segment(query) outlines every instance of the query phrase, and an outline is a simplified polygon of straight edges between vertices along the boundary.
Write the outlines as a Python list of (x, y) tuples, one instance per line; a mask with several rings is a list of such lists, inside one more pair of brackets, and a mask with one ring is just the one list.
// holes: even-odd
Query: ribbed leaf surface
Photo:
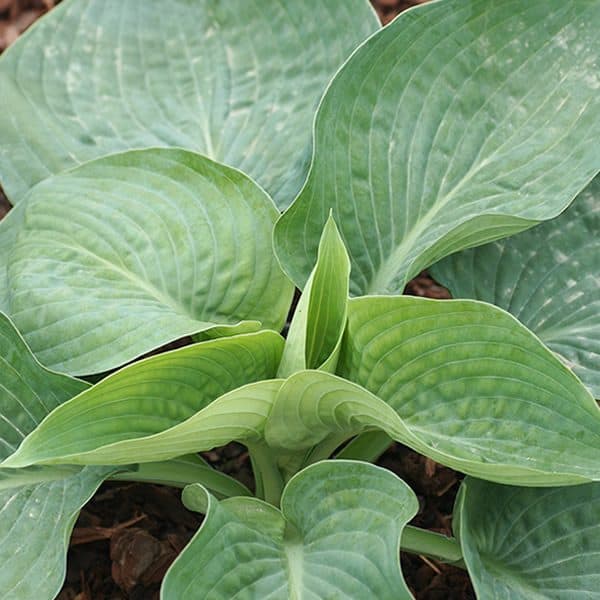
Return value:
[(183, 500), (189, 508), (207, 513), (202, 527), (169, 570), (163, 584), (162, 597), (167, 600), (215, 597), (274, 600), (284, 598), (301, 598), (313, 600), (324, 598), (367, 599), (407, 599), (412, 597), (402, 578), (398, 558), (400, 538), (404, 526), (417, 512), (418, 502), (410, 488), (389, 471), (364, 463), (345, 461), (329, 461), (312, 465), (292, 478), (286, 487), (281, 502), (281, 512), (260, 500), (237, 498), (218, 503), (200, 486), (189, 486), (184, 492)]
[(368, 0), (305, 1), (273, 0), (193, 0), (66, 0), (13, 45), (0, 60), (0, 181), (12, 202), (18, 202), (32, 185), (55, 173), (100, 156), (129, 149), (162, 146), (188, 148), (240, 169), (254, 177), (275, 199), (280, 208), (290, 204), (304, 179), (311, 150), (311, 127), (315, 106), (331, 76), (355, 47), (379, 27)]
[(312, 268), (321, 231), (331, 208), (352, 261), (351, 294), (401, 293), (406, 282), (420, 270), (450, 253), (519, 232), (562, 211), (600, 169), (597, 141), (600, 136), (600, 35), (600, 7), (595, 0), (449, 0), (429, 3), (405, 13), (363, 44), (340, 70), (326, 92), (317, 114), (314, 157), (307, 183), (276, 229), (276, 247), (283, 265), (296, 284), (303, 287)]
[(0, 460), (5, 459), (15, 451), (25, 436), (35, 429), (48, 413), (61, 404), (89, 387), (85, 382), (49, 371), (39, 364), (12, 323), (4, 314), (0, 312)]
[(554, 485), (600, 479), (600, 410), (586, 388), (536, 337), (507, 312), (484, 303), (472, 301), (439, 301), (406, 297), (369, 297), (350, 300), (348, 322), (338, 368), (339, 374), (363, 387), (386, 402), (397, 414), (406, 428), (430, 450), (419, 448), (422, 452), (479, 477), (507, 483), (531, 485)]
[(493, 600), (591, 599), (600, 597), (600, 483), (565, 488), (531, 489), (496, 485), (468, 478), (463, 485), (455, 513), (463, 554), (478, 597)]
[(435, 265), (432, 270), (433, 275), (451, 290), (454, 296), (474, 298), (493, 303), (512, 313), (563, 359), (589, 388), (596, 398), (600, 398), (600, 178), (597, 177), (563, 214), (555, 219), (516, 236), (454, 255)]
[(102, 372), (118, 366), (175, 339), (219, 326), (249, 325), (242, 321), (261, 321), (264, 327), (278, 329), (283, 325), (293, 289), (281, 271), (272, 251), (271, 231), (278, 212), (266, 194), (242, 173), (190, 152), (168, 149), (149, 149), (103, 158), (41, 183), (28, 195), (24, 221), (8, 259), (9, 302), (11, 315), (38, 358), (46, 365), (70, 373), (85, 374)]
[(8, 285), (7, 274), (7, 269), (10, 251), (16, 239), (17, 233), (21, 225), (24, 212), (24, 203), (22, 203), (11, 210), (0, 222), (0, 312), (8, 314), (10, 310)]

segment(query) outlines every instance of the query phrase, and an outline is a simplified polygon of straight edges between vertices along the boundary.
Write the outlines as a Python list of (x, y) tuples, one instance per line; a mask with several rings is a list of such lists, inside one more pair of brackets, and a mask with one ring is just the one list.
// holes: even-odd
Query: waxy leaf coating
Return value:
[(406, 12), (369, 39), (347, 61), (327, 89), (316, 118), (314, 155), (308, 179), (297, 199), (280, 220), (275, 231), (276, 250), (287, 273), (299, 287), (304, 286), (313, 264), (322, 228), (331, 210), (348, 249), (352, 265), (350, 290), (353, 295), (401, 293), (407, 281), (425, 267), (456, 251), (511, 235), (559, 214), (600, 169), (597, 141), (600, 136), (600, 11), (596, 0), (449, 0), (429, 3)]
[(8, 273), (10, 314), (41, 363), (62, 371), (77, 374), (99, 373), (114, 368), (173, 340), (220, 326), (249, 326), (243, 321), (258, 321), (266, 328), (280, 329), (284, 323), (293, 290), (272, 253), (271, 232), (278, 213), (268, 196), (245, 175), (194, 153), (170, 149), (148, 149), (103, 158), (41, 183), (29, 194), (23, 222), (9, 256)]
[(49, 176), (101, 156), (130, 149), (150, 147), (185, 147), (243, 170), (257, 180), (282, 208), (290, 204), (304, 180), (311, 151), (311, 126), (315, 107), (329, 79), (355, 47), (378, 28), (377, 19), (367, 0), (304, 0), (300, 2), (289, 0), (65, 0), (18, 40), (0, 59), (0, 182), (13, 203), (19, 202), (30, 187)]
[(600, 483), (561, 488), (534, 489), (497, 485), (467, 477), (462, 486), (454, 513), (456, 535), (460, 538), (464, 559), (478, 597), (492, 600), (551, 599), (590, 599), (600, 597)]
[(455, 297), (467, 297), (487, 301), (503, 308), (515, 316), (530, 329), (578, 375), (596, 398), (600, 398), (600, 177), (597, 177), (559, 217), (513, 237), (454, 255), (435, 265), (431, 270), (436, 279), (448, 287)]
[(294, 476), (287, 485), (281, 500), (281, 512), (272, 506), (256, 499), (236, 498), (218, 502), (200, 486), (194, 485), (184, 489), (183, 501), (190, 508), (207, 514), (199, 531), (168, 571), (163, 584), (162, 597), (166, 600), (186, 600), (194, 598), (258, 598), (269, 600), (284, 598), (309, 599), (341, 597), (356, 600), (371, 598), (391, 600), (412, 598), (403, 580), (399, 564), (399, 546), (402, 529), (417, 512), (418, 502), (411, 489), (392, 473), (369, 464), (349, 461), (326, 461), (311, 466)]

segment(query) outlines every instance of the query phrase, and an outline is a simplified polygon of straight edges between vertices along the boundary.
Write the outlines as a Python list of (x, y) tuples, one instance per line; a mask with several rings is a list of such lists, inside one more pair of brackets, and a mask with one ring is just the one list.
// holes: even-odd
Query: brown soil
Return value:
[(43, 14), (55, 6), (61, 0), (0, 0), (0, 53), (16, 40), (18, 36)]
[[(201, 516), (187, 511), (179, 500), (180, 490), (163, 486), (111, 482), (104, 484), (82, 511), (74, 529), (69, 550), (67, 576), (58, 600), (153, 600), (159, 598), (160, 583), (168, 567), (196, 531), (201, 522)], [(419, 498), (420, 509), (412, 524), (450, 535), (452, 509), (461, 475), (428, 459), (399, 444), (394, 444), (377, 462), (396, 473), (410, 485)], [(460, 600), (475, 598), (467, 573), (463, 570), (421, 557), (402, 553), (401, 558), (404, 576), (415, 597), (420, 600)], [(0, 53), (8, 46), (36, 19), (61, 0), (0, 0)], [(243, 446), (233, 443), (221, 449), (206, 453), (204, 457), (216, 467), (252, 487), (252, 474), (247, 452)], [(406, 294), (436, 298), (449, 298), (448, 292), (424, 273), (408, 284)], [(427, 0), (371, 0), (383, 23), (389, 23), (400, 11)], [(7, 213), (10, 207), (0, 188), (0, 219)]]

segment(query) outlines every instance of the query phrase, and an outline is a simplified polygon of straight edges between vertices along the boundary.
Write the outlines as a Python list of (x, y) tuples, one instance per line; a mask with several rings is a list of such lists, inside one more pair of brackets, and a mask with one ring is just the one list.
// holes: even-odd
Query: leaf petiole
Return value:
[(219, 499), (238, 496), (252, 496), (251, 492), (241, 483), (232, 477), (215, 469), (198, 457), (194, 456), (186, 456), (167, 461), (143, 463), (139, 464), (136, 470), (124, 471), (112, 475), (109, 479), (121, 481), (146, 482), (182, 488), (193, 483), (200, 483), (208, 489)]
[(389, 447), (394, 442), (384, 431), (368, 431), (357, 436), (342, 449), (335, 457), (339, 459), (356, 460), (360, 460), (368, 462), (375, 462)]
[(434, 532), (407, 525), (403, 531), (401, 541), (401, 550), (409, 553), (426, 556), (464, 569), (466, 567), (464, 563), (460, 545), (456, 539)]
[(267, 446), (264, 442), (246, 443), (248, 448), (256, 483), (256, 496), (279, 508), (279, 504), (284, 485), (284, 480), (281, 472), (277, 465), (276, 456), (273, 455), (273, 450)]

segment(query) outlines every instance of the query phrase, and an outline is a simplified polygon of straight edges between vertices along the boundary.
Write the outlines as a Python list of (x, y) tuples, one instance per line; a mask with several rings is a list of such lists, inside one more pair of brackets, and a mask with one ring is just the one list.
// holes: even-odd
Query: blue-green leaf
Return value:
[(311, 152), (311, 125), (316, 104), (331, 76), (356, 46), (380, 26), (368, 0), (305, 1), (240, 0), (65, 0), (8, 49), (0, 59), (0, 181), (12, 202), (19, 202), (33, 185), (51, 175), (107, 154), (136, 148), (157, 147), (184, 147), (243, 170), (257, 180), (282, 208), (290, 204), (304, 180)]
[(202, 527), (169, 570), (163, 583), (162, 596), (165, 600), (186, 600), (194, 598), (258, 598), (272, 600), (283, 598), (406, 599), (412, 598), (403, 580), (399, 564), (399, 546), (402, 529), (417, 512), (418, 502), (410, 488), (390, 472), (369, 464), (349, 461), (328, 461), (313, 465), (291, 478), (283, 493), (280, 511), (260, 500), (239, 498), (218, 502), (200, 486), (189, 486), (184, 492), (183, 501), (191, 509), (206, 513)]
[(454, 513), (455, 532), (460, 538), (464, 559), (479, 599), (494, 600), (590, 599), (600, 597), (600, 483), (563, 488), (530, 489), (497, 485), (469, 478), (463, 483)]
[(407, 281), (425, 267), (451, 253), (513, 234), (559, 214), (600, 170), (598, 142), (600, 135), (600, 13), (597, 0), (449, 0), (428, 3), (400, 15), (394, 22), (368, 39), (336, 74), (319, 107), (315, 127), (315, 152), (305, 187), (275, 229), (276, 250), (287, 273), (300, 288), (305, 284), (313, 265), (322, 228), (331, 210), (353, 263), (350, 288), (353, 295), (401, 293)]
[(497, 305), (510, 312), (529, 328), (577, 374), (596, 398), (600, 397), (600, 179), (598, 176), (561, 216), (521, 234), (474, 249), (453, 255), (431, 268), (432, 274), (452, 291), (453, 296), (480, 299)]
[[(41, 183), (27, 196), (23, 221), (8, 257), (9, 312), (39, 360), (50, 367), (77, 375), (107, 371), (178, 338), (214, 328), (245, 329), (249, 326), (280, 329), (284, 324), (294, 288), (284, 276), (272, 251), (271, 233), (278, 212), (268, 196), (243, 173), (187, 151), (168, 149), (147, 149), (103, 158)], [(6, 226), (15, 227), (15, 218)]]

